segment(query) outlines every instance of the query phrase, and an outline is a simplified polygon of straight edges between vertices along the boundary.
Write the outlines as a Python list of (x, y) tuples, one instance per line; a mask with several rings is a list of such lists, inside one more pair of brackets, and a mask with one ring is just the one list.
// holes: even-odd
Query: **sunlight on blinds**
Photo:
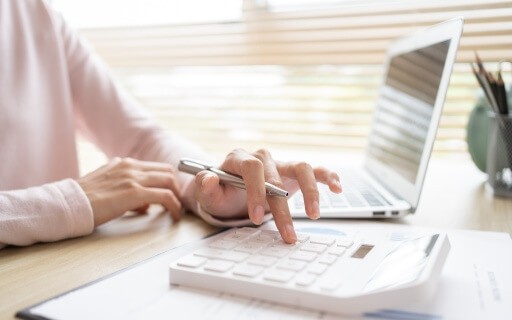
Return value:
[[(376, 97), (382, 74), (382, 65), (362, 65), (355, 66), (270, 66), (181, 67), (165, 69), (150, 73), (128, 70), (117, 70), (118, 74), (124, 86), (136, 96), (141, 103), (151, 109), (159, 121), (169, 128), (178, 131), (213, 151), (226, 152), (236, 146), (253, 150), (258, 147), (319, 150), (349, 150), (360, 151), (365, 145)], [(465, 137), (465, 128), (468, 112), (474, 103), (476, 86), (470, 73), (464, 66), (456, 66), (457, 74), (453, 76), (435, 147), (436, 152), (461, 152), (466, 150)]]
[(254, 1), (244, 1), (244, 14), (220, 22), (166, 23), (143, 26), (81, 28), (80, 32), (113, 70), (119, 82), (131, 92), (136, 99), (153, 112), (158, 120), (170, 130), (180, 133), (211, 151), (223, 153), (235, 147), (259, 148), (333, 151), (361, 151), (365, 146), (378, 88), (381, 82), (386, 47), (394, 38), (456, 16), (465, 16), (465, 27), (434, 150), (438, 154), (466, 153), (465, 128), (469, 113), (477, 98), (477, 85), (466, 62), (472, 60), (476, 49), (484, 60), (496, 62), (511, 55), (512, 49), (512, 1), (499, 0), (397, 1), (326, 1), (323, 7), (285, 10), (290, 1)]
[[(362, 69), (351, 67), (305, 67), (250, 66), (246, 67), (184, 67), (171, 70), (167, 74), (144, 76), (124, 74), (125, 85), (167, 125), (181, 131), (196, 141), (204, 141), (206, 146), (215, 146), (225, 151), (237, 146), (253, 149), (260, 147), (313, 148), (334, 146), (352, 148), (359, 148), (368, 129), (367, 124), (370, 120), (369, 112), (377, 92), (374, 84), (379, 81), (371, 71), (366, 81), (361, 77)], [(363, 86), (362, 82), (367, 82), (369, 86)], [(160, 93), (166, 91), (165, 96)]]
[(195, 23), (216, 22), (237, 19), (241, 19), (241, 0), (188, 0), (184, 1), (172, 0), (89, 0), (85, 1), (79, 0), (50, 0), (53, 6), (64, 14), (68, 22), (73, 26), (77, 28), (134, 27), (161, 25), (173, 25), (187, 23)]

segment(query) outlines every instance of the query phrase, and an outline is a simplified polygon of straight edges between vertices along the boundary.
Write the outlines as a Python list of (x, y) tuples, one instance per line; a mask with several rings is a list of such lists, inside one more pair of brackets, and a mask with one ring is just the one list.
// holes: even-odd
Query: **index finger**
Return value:
[[(288, 205), (287, 198), (276, 196), (267, 196), (267, 201), (269, 205), (277, 227), (284, 241), (288, 243), (295, 243), (297, 239)], [(266, 181), (284, 190), (284, 186), (278, 171), (276, 165), (269, 152), (265, 150), (260, 150), (254, 154), (263, 164), (264, 168), (265, 178)]]

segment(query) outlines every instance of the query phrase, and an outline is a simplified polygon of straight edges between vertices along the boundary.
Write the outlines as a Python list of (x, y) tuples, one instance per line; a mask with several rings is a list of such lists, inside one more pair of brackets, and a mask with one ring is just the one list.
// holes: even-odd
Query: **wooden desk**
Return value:
[[(113, 221), (101, 227), (91, 236), (47, 244), (39, 244), (24, 248), (7, 248), (0, 251), (0, 319), (12, 319), (15, 312), (25, 307), (42, 301), (153, 256), (168, 249), (203, 237), (217, 230), (192, 216), (187, 216), (179, 224), (173, 224), (167, 215), (154, 212), (149, 215), (140, 217), (127, 217)], [(469, 161), (451, 161), (432, 159), (419, 208), (416, 214), (397, 220), (384, 220), (388, 223), (399, 223), (432, 227), (472, 229), (507, 232), (512, 234), (512, 199), (493, 198), (486, 194), (483, 185), (485, 178)]]
[(485, 183), (487, 176), (479, 171), (472, 162), (460, 160), (444, 160), (434, 158), (430, 163), (423, 192), (417, 212), (402, 219), (406, 223), (423, 226), (448, 228), (506, 232), (512, 235), (512, 198), (506, 198), (494, 197), (485, 191)]
[(14, 319), (14, 314), (21, 309), (62, 293), (129, 266), (172, 248), (201, 238), (218, 230), (192, 215), (187, 215), (178, 224), (173, 224), (168, 215), (153, 212), (148, 215), (136, 217), (125, 217), (108, 223), (100, 227), (90, 236), (53, 243), (39, 244), (22, 248), (10, 247), (0, 250), (0, 319)]

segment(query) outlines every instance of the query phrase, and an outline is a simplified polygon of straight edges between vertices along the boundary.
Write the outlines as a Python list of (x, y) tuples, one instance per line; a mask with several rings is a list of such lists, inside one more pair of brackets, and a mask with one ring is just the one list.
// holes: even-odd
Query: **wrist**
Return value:
[[(248, 217), (244, 218), (239, 218), (235, 217), (231, 218), (222, 218), (218, 217), (207, 211), (202, 207), (198, 200), (196, 203), (196, 211), (195, 209), (196, 214), (206, 222), (211, 225), (221, 227), (233, 227), (252, 226), (256, 226)], [(263, 223), (267, 221), (272, 219), (272, 215), (270, 213), (266, 213), (263, 219)]]

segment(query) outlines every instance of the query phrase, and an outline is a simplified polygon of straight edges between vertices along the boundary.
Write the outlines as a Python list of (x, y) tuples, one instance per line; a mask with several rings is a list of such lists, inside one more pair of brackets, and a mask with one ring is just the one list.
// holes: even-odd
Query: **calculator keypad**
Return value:
[(177, 266), (188, 269), (192, 272), (204, 272), (223, 277), (239, 277), (276, 284), (291, 284), (299, 288), (307, 288), (317, 283), (317, 289), (325, 291), (334, 291), (341, 286), (341, 280), (326, 276), (328, 270), (334, 266), (339, 259), (343, 259), (344, 254), (353, 244), (353, 239), (346, 237), (322, 236), (314, 236), (306, 234), (297, 234), (297, 242), (293, 244), (288, 244), (283, 241), (277, 231), (267, 230), (246, 227), (234, 230), (223, 237), (211, 243), (205, 248), (198, 249), (190, 255), (184, 257), (177, 262)]

